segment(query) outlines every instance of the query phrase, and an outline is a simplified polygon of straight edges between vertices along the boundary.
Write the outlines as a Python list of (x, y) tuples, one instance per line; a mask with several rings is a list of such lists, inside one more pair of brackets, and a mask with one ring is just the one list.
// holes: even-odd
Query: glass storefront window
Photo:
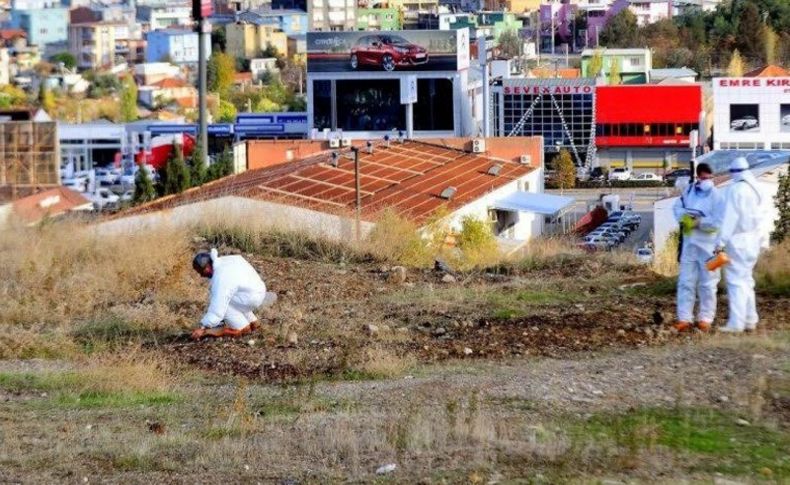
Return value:
[(338, 128), (349, 131), (388, 131), (394, 129), (404, 130), (406, 125), (405, 118), (405, 106), (400, 104), (400, 85), (398, 79), (386, 80), (335, 80), (336, 85), (337, 105), (337, 122)]
[(321, 130), (328, 128), (333, 130), (332, 121), (332, 104), (331, 81), (313, 81), (313, 87), (314, 115), (314, 127)]
[(429, 131), (453, 131), (454, 127), (453, 104), (453, 82), (449, 79), (418, 79), (417, 86), (417, 102), (413, 108), (414, 129), (418, 131), (424, 130)]

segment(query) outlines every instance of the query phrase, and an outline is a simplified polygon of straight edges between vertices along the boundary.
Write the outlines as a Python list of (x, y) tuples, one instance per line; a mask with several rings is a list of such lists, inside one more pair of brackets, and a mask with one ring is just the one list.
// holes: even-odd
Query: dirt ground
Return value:
[[(37, 377), (79, 370), (79, 362), (33, 360), (0, 362), (0, 483), (260, 483), (285, 484), (332, 483), (479, 483), (789, 483), (790, 461), (783, 451), (790, 447), (790, 325), (788, 296), (758, 296), (761, 323), (757, 332), (741, 336), (674, 332), (671, 327), (675, 303), (671, 283), (640, 266), (618, 265), (599, 258), (572, 258), (536, 267), (454, 275), (432, 270), (401, 270), (379, 264), (335, 263), (247, 255), (279, 302), (261, 313), (262, 329), (244, 338), (192, 342), (183, 334), (161, 333), (145, 340), (140, 354), (168, 363), (180, 373), (162, 393), (94, 395), (61, 387), (36, 388)], [(170, 309), (196, 323), (206, 303), (190, 299)], [(378, 468), (394, 463), (395, 471), (378, 474)], [(726, 313), (726, 297), (721, 296), (719, 316)], [(207, 285), (190, 273), (193, 285)]]
[[(687, 343), (706, 338), (698, 332), (678, 335), (671, 327), (674, 311), (674, 295), (660, 289), (658, 296), (641, 290), (660, 283), (660, 278), (646, 269), (633, 266), (628, 273), (612, 275), (597, 261), (579, 262), (518, 274), (479, 273), (459, 276), (455, 282), (442, 282), (445, 273), (432, 270), (408, 270), (404, 282), (392, 282), (390, 267), (378, 265), (343, 265), (276, 258), (262, 259), (247, 255), (266, 280), (268, 288), (280, 295), (276, 306), (261, 315), (264, 326), (257, 334), (241, 339), (209, 340), (196, 344), (181, 336), (156, 345), (155, 350), (204, 370), (222, 375), (236, 375), (264, 382), (285, 382), (314, 377), (333, 377), (364, 362), (364, 350), (373, 347), (398, 356), (413, 356), (420, 364), (458, 359), (473, 360), (536, 356), (563, 358), (582, 352), (662, 346), (668, 343)], [(786, 316), (788, 299), (760, 299), (760, 311), (764, 326), (776, 330), (790, 329)], [(726, 312), (726, 297), (722, 297), (719, 314)]]

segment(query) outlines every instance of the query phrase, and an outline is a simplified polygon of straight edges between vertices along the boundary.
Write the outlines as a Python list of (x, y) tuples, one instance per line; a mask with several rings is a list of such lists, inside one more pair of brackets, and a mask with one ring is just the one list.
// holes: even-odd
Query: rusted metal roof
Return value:
[[(382, 142), (375, 144), (371, 153), (365, 148), (359, 148), (362, 219), (373, 220), (383, 209), (391, 209), (401, 216), (418, 223), (423, 222), (442, 206), (455, 210), (508, 183), (530, 173), (535, 167), (475, 154), (452, 148), (415, 141), (398, 142), (394, 141), (387, 146)], [(331, 213), (346, 213), (354, 210), (356, 197), (353, 152), (348, 148), (337, 151), (337, 166), (333, 165), (332, 151), (328, 151), (302, 160), (251, 171), (225, 178), (203, 186), (126, 211), (125, 215), (169, 208), (197, 201), (232, 195), (286, 204)], [(457, 189), (450, 201), (440, 197), (441, 191), (451, 186)], [(494, 163), (501, 166), (498, 175), (490, 175), (488, 171)]]

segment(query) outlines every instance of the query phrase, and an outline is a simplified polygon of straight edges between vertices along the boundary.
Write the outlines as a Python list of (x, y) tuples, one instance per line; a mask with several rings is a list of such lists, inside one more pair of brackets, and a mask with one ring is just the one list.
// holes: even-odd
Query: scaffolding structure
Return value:
[(0, 199), (14, 199), (32, 194), (44, 189), (60, 185), (60, 157), (56, 122), (9, 121), (0, 123)]

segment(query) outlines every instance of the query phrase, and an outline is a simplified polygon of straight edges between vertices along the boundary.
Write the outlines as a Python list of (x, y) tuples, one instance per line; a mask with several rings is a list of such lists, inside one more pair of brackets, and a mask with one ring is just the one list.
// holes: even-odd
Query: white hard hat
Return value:
[(745, 157), (736, 157), (731, 163), (729, 169), (732, 170), (742, 170), (749, 169), (749, 164)]

